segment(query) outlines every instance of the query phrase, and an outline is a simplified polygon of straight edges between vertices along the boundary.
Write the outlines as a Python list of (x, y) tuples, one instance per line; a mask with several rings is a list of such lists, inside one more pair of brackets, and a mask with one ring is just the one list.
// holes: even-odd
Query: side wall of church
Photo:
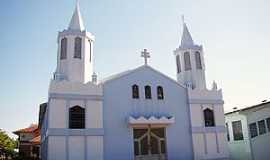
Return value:
[[(47, 149), (47, 160), (57, 160), (61, 159), (78, 160), (103, 160), (103, 138), (104, 134), (103, 123), (103, 104), (102, 99), (103, 99), (101, 86), (96, 86), (96, 87), (92, 84), (85, 84), (61, 82), (52, 82), (50, 88), (49, 98), (48, 105), (48, 127), (46, 133), (47, 146), (45, 150)], [(79, 106), (85, 109), (85, 129), (69, 129), (69, 108), (74, 106)]]
[[(194, 151), (194, 160), (205, 159), (228, 159), (228, 151), (226, 135), (225, 121), (223, 108), (223, 104), (222, 95), (221, 91), (195, 90), (189, 90), (189, 99), (191, 114), (192, 134), (194, 145), (193, 143)], [(203, 111), (208, 108), (213, 111), (214, 115), (214, 120), (215, 126), (211, 127), (205, 127), (205, 123)]]
[[(192, 145), (192, 138), (190, 132), (191, 131), (190, 124), (190, 116), (187, 98), (187, 90), (172, 80), (154, 71), (146, 66), (134, 72), (117, 79), (104, 83), (104, 127), (105, 131), (104, 142), (104, 155), (106, 160), (117, 160), (121, 159), (129, 160), (134, 159), (133, 128), (128, 123), (128, 117), (131, 116), (138, 117), (142, 116), (146, 117), (153, 116), (175, 116), (175, 122), (166, 127), (166, 138), (167, 156), (169, 160), (177, 160), (181, 159), (190, 160), (193, 158)], [(139, 88), (139, 99), (132, 99), (132, 85), (137, 84)], [(143, 87), (147, 85), (151, 86), (152, 95), (152, 99), (145, 99), (145, 91)], [(164, 100), (157, 100), (157, 86), (162, 86), (164, 91)]]

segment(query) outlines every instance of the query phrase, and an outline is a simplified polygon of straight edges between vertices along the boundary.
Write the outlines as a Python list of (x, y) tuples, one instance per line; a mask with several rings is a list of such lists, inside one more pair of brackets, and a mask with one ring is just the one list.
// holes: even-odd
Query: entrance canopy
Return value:
[(169, 117), (165, 116), (160, 117), (152, 116), (148, 118), (144, 116), (141, 116), (137, 118), (136, 117), (130, 116), (128, 120), (129, 125), (167, 125), (171, 124), (175, 122), (175, 118), (172, 116)]

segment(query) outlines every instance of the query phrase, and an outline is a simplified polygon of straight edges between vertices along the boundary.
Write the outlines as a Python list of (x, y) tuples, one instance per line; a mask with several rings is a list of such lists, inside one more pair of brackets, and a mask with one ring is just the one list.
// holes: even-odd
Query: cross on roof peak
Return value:
[(148, 49), (144, 49), (141, 53), (141, 57), (143, 57), (145, 62), (145, 65), (147, 65), (147, 59), (150, 58), (150, 53), (146, 50)]
[(184, 15), (181, 16), (182, 19), (182, 23), (185, 23), (185, 19)]

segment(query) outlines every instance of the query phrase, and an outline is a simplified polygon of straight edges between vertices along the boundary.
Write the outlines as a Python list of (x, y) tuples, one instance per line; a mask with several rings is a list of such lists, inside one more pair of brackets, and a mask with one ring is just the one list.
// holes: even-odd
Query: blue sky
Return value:
[[(175, 79), (176, 70), (173, 50), (179, 45), (182, 28), (181, 15), (184, 14), (186, 22), (194, 40), (198, 44), (202, 44), (204, 48), (206, 65), (206, 74), (209, 87), (213, 80), (217, 81), (219, 87), (223, 89), (226, 111), (236, 106), (240, 108), (257, 103), (265, 99), (270, 99), (269, 92), (270, 76), (269, 72), (270, 46), (270, 23), (269, 19), (270, 11), (270, 1), (264, 0), (179, 0), (138, 0), (134, 1), (116, 0), (79, 0), (86, 29), (95, 35), (96, 39), (94, 46), (94, 66), (99, 78), (103, 78), (112, 74), (136, 67), (144, 63), (139, 53), (144, 47), (151, 51), (150, 65)], [(57, 32), (67, 28), (75, 6), (75, 0), (48, 0), (44, 1), (30, 0), (3, 0), (0, 6), (0, 17), (1, 21), (0, 30), (0, 72), (1, 76), (0, 83), (1, 92), (0, 113), (0, 127), (10, 132), (29, 125), (30, 123), (37, 122), (38, 116), (38, 105), (47, 101), (48, 85), (56, 66), (56, 45)]]

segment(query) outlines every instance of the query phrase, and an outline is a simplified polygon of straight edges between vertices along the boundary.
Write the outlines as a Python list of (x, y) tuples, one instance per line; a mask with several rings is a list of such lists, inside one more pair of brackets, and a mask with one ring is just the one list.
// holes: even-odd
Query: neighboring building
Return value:
[(229, 150), (232, 160), (270, 160), (270, 153), (268, 149), (270, 148), (270, 102), (266, 102), (260, 104), (249, 107), (242, 109), (237, 110), (225, 114), (225, 119), (228, 132), (227, 137), (229, 146)]
[(18, 135), (19, 139), (18, 137), (19, 145), (18, 143), (19, 151), (19, 155), (24, 158), (26, 159), (33, 160), (38, 160), (40, 157), (40, 131), (37, 124), (33, 124), (28, 127), (23, 129), (20, 129), (12, 133)]
[(49, 87), (48, 103), (41, 106), (40, 117), (40, 124), (42, 135), (42, 160), (170, 160), (185, 160), (228, 159), (228, 155), (222, 93), (214, 82), (211, 90), (206, 89), (204, 55), (202, 46), (194, 44), (186, 24), (183, 24), (183, 33), (180, 46), (174, 51), (176, 63), (177, 80), (172, 79), (149, 66), (147, 61), (150, 56), (146, 49), (141, 53), (146, 63), (137, 68), (120, 73), (98, 82), (97, 76), (93, 71), (93, 50), (94, 36), (85, 30), (79, 8), (78, 3), (68, 28), (59, 33), (58, 42), (57, 67)]

